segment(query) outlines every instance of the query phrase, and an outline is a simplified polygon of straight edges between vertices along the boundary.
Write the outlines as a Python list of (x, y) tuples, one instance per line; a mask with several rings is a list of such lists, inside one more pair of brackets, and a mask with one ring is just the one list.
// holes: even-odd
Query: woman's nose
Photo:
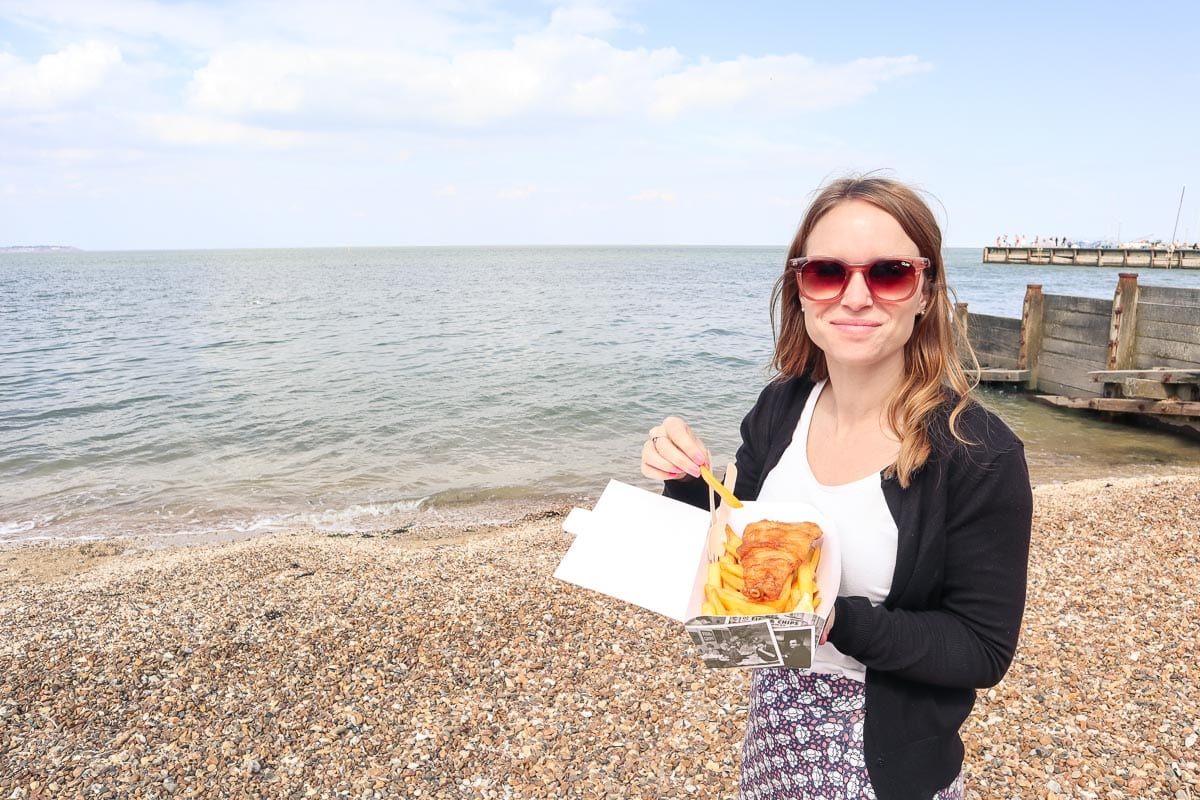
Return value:
[(872, 298), (864, 275), (861, 271), (851, 272), (848, 283), (842, 297), (842, 304), (849, 308), (856, 309), (866, 307), (872, 304)]

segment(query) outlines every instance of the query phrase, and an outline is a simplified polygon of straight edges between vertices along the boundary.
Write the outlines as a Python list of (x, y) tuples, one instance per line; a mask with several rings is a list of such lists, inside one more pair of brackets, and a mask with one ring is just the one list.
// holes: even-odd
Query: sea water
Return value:
[[(638, 474), (639, 451), (648, 429), (668, 413), (682, 415), (705, 440), (719, 465), (733, 458), (741, 418), (767, 379), (772, 346), (768, 301), (785, 255), (780, 247), (538, 247), (42, 253), (0, 253), (0, 540), (247, 532), (296, 527), (381, 530), (440, 521), (464, 524), (504, 520), (537, 508), (595, 497), (611, 477), (651, 487)], [(1200, 466), (1200, 446), (1173, 436), (1108, 424), (1085, 415), (1042, 407), (1018, 395), (988, 391), (982, 398), (1024, 437), (1035, 481), (1161, 473)], [(984, 265), (978, 248), (947, 251), (949, 282), (972, 311), (1018, 317), (1026, 283), (1041, 283), (1044, 292), (1111, 298), (1118, 269)], [(1200, 287), (1200, 272), (1141, 270), (1140, 283)]]

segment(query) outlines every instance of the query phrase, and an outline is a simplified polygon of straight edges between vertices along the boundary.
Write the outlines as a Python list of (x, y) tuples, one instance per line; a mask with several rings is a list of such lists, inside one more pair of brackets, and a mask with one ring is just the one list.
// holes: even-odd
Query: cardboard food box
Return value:
[(824, 534), (815, 580), (820, 601), (815, 613), (785, 613), (748, 617), (700, 616), (708, 564), (706, 549), (710, 512), (618, 481), (610, 482), (592, 510), (574, 508), (562, 526), (576, 537), (554, 573), (555, 578), (621, 599), (683, 623), (705, 664), (711, 668), (811, 667), (813, 653), (838, 591), (841, 567), (837, 535), (831, 521), (809, 504), (748, 501), (742, 509), (730, 509), (729, 524), (739, 536), (747, 523), (763, 519), (785, 522), (811, 521), (820, 526)]

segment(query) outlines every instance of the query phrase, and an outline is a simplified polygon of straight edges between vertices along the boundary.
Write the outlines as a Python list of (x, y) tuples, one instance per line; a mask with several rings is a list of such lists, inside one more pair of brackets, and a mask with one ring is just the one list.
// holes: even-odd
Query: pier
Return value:
[(1200, 248), (1096, 248), (1021, 246), (989, 246), (984, 248), (983, 263), (998, 263), (1028, 265), (1063, 265), (1132, 268), (1165, 268), (1200, 269)]
[[(1144, 421), (1180, 433), (1200, 437), (1200, 289), (1138, 285), (1136, 273), (1120, 273), (1113, 300), (1042, 294), (1040, 284), (1028, 284), (1020, 319), (970, 313), (966, 303), (958, 303), (955, 310), (978, 361), (980, 383), (1014, 383), (1049, 405), (1100, 412), (1115, 418)], [(973, 367), (964, 348), (961, 354), (968, 369)]]

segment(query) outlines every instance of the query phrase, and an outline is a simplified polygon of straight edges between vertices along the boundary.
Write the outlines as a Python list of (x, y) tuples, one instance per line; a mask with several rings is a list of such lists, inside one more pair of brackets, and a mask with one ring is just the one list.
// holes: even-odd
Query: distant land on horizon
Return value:
[(52, 251), (59, 251), (82, 252), (80, 248), (71, 246), (53, 245), (16, 245), (14, 246), (6, 246), (0, 247), (0, 252), (29, 252)]

